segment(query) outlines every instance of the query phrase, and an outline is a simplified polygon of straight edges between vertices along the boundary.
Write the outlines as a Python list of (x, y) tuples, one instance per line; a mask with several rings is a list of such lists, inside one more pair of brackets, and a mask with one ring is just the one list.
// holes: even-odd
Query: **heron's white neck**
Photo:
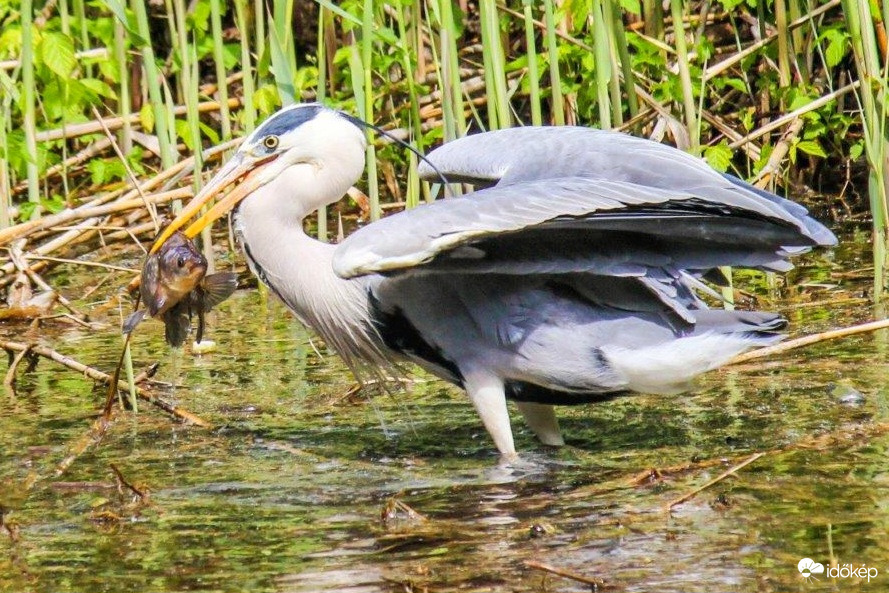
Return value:
[[(317, 185), (309, 185), (303, 177), (317, 174), (304, 171), (279, 178), (260, 188), (243, 200), (235, 218), (235, 228), (241, 238), (255, 274), (285, 301), (286, 305), (306, 324), (318, 332), (326, 342), (354, 368), (357, 361), (366, 360), (385, 365), (387, 359), (371, 318), (368, 291), (379, 278), (363, 278), (345, 280), (335, 275), (332, 268), (334, 246), (311, 238), (303, 231), (303, 220), (310, 211), (304, 204), (314, 202), (319, 196), (311, 195), (312, 200), (303, 200), (305, 193), (316, 192)], [(343, 194), (352, 182), (350, 178), (339, 182)], [(289, 168), (305, 169), (309, 164)], [(328, 198), (325, 203), (336, 201)]]

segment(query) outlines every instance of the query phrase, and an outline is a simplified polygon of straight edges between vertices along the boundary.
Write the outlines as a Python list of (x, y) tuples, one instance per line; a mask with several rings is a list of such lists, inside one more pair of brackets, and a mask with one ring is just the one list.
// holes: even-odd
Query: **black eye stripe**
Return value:
[(297, 107), (286, 109), (275, 114), (258, 127), (256, 133), (257, 137), (261, 137), (274, 135), (278, 136), (284, 133), (295, 130), (299, 126), (315, 117), (324, 109), (321, 105), (315, 104), (305, 104)]

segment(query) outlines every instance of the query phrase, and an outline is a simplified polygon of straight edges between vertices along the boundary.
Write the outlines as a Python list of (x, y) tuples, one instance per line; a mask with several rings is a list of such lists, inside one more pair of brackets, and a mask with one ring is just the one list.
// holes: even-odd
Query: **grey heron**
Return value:
[(594, 402), (622, 392), (676, 393), (684, 391), (695, 376), (719, 366), (746, 349), (775, 341), (786, 322), (778, 314), (708, 308), (697, 293), (715, 268), (726, 265), (776, 271), (790, 270), (789, 256), (837, 242), (833, 234), (800, 205), (713, 170), (701, 159), (660, 143), (620, 133), (580, 127), (523, 127), (470, 135), (432, 150), (419, 172), (430, 180), (438, 168), (449, 181), (475, 184), (476, 191), (397, 213), (363, 227), (336, 246), (318, 241), (305, 234), (302, 221), (317, 208), (338, 201), (361, 176), (365, 166), (366, 124), (347, 114), (316, 104), (299, 104), (279, 110), (247, 137), (236, 153), (156, 240), (153, 251), (228, 187), (240, 183), (184, 231), (190, 238), (230, 210), (251, 270), (355, 370), (363, 367), (390, 368), (407, 361), (465, 389), (502, 457), (516, 457), (506, 400), (513, 400), (531, 429), (545, 445), (564, 444), (552, 405)]

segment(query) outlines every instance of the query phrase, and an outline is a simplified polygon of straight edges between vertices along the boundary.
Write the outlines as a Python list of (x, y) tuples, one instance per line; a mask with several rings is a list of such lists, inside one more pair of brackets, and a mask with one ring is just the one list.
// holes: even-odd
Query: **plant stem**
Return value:
[(231, 138), (231, 125), (228, 104), (228, 90), (226, 82), (227, 76), (223, 56), (224, 43), (222, 35), (221, 14), (220, 0), (210, 0), (211, 12), (211, 21), (213, 40), (213, 52), (217, 84), (218, 100), (221, 106), (220, 112), (222, 140), (226, 141)]
[(131, 7), (136, 17), (138, 32), (144, 42), (141, 50), (149, 98), (153, 108), (156, 133), (159, 142), (162, 167), (166, 170), (175, 164), (174, 151), (171, 142), (170, 128), (168, 122), (168, 115), (160, 84), (160, 75), (158, 71), (154, 53), (151, 43), (151, 33), (148, 23), (145, 3), (141, 0), (131, 0)]
[[(243, 107), (242, 111), (245, 131), (249, 134), (255, 127), (256, 112), (253, 102), (254, 86), (252, 61), (250, 47), (249, 27), (247, 21), (247, 0), (235, 0), (235, 22), (240, 34), (241, 62), (243, 93)], [(258, 39), (257, 46), (262, 42)]]
[(697, 120), (695, 103), (690, 71), (683, 16), (683, 5), (682, 0), (671, 0), (671, 4), (676, 48), (678, 57), (679, 71), (682, 86), (684, 113), (691, 145), (690, 148), (693, 153), (697, 153), (700, 141), (700, 130)]
[(525, 17), (524, 21), (526, 48), (526, 52), (528, 64), (529, 97), (530, 103), (532, 124), (538, 126), (542, 124), (542, 114), (540, 100), (539, 75), (538, 70), (536, 46), (535, 34), (533, 22), (532, 7), (532, 0), (523, 0), (523, 8)]
[[(373, 105), (374, 91), (372, 81), (373, 36), (375, 27), (374, 18), (374, 0), (364, 0), (362, 27), (361, 50), (361, 61), (363, 68), (364, 106), (363, 117), (366, 122), (373, 123)], [(370, 205), (370, 220), (378, 220), (381, 215), (379, 196), (377, 164), (375, 148), (370, 130), (367, 130), (368, 142), (366, 150), (366, 155), (368, 175), (368, 194)]]
[[(24, 114), (24, 121), (25, 143), (27, 159), (28, 198), (31, 203), (38, 206), (40, 198), (40, 192), (36, 135), (36, 117), (35, 100), (36, 84), (34, 74), (34, 59), (33, 52), (34, 44), (32, 30), (33, 7), (32, 0), (22, 0), (20, 6), (22, 18), (22, 76), (23, 90), (22, 95)], [(39, 217), (39, 208), (35, 206), (32, 217)]]
[[(325, 30), (326, 32), (325, 22), (327, 18), (327, 11), (325, 7), (319, 5), (319, 11), (317, 37), (316, 58), (318, 73), (318, 79), (316, 91), (316, 97), (319, 103), (324, 103), (326, 96), (327, 72), (327, 64)], [(318, 209), (317, 216), (317, 238), (322, 241), (327, 241), (328, 232), (327, 217), (327, 206), (322, 206)]]
[(564, 125), (565, 121), (564, 104), (561, 86), (561, 81), (559, 63), (559, 55), (558, 46), (556, 38), (556, 28), (553, 10), (553, 0), (544, 0), (546, 33), (552, 103), (551, 109), (553, 122), (557, 125)]

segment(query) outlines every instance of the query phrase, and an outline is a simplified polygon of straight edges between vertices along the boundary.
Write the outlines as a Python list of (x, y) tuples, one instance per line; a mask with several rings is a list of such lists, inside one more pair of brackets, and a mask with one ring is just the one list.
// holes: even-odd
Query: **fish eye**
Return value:
[(269, 135), (264, 138), (263, 143), (266, 148), (270, 150), (273, 150), (277, 148), (279, 144), (279, 137), (275, 135)]
[(177, 260), (177, 263), (178, 267), (183, 268), (186, 262), (186, 261), (184, 256), (180, 256)]

